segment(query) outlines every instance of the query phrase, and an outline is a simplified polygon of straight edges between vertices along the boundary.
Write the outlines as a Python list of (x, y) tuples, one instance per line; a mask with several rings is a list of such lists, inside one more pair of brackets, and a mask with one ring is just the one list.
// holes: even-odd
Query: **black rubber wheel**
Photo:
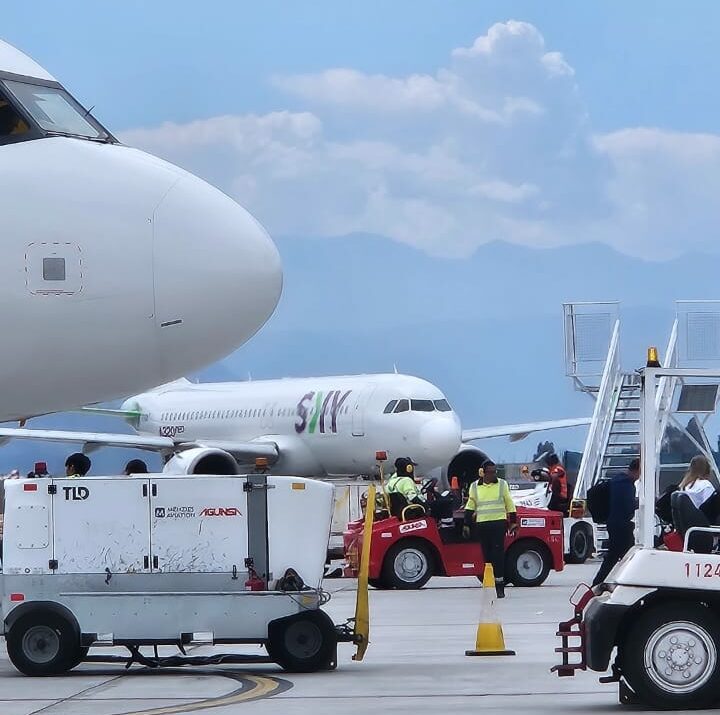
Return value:
[(403, 590), (418, 589), (422, 588), (433, 575), (435, 566), (434, 557), (429, 547), (420, 540), (412, 539), (404, 539), (391, 547), (386, 554), (383, 562), (381, 579), (388, 586)]
[(68, 669), (71, 670), (84, 661), (88, 654), (90, 648), (86, 647), (79, 646), (77, 651), (75, 655), (69, 663)]
[(21, 673), (31, 676), (45, 676), (61, 674), (69, 670), (79, 663), (78, 655), (82, 652), (76, 628), (65, 618), (52, 612), (38, 611), (20, 617), (11, 627), (6, 637), (8, 655), (12, 663)]
[(638, 614), (619, 647), (619, 663), (627, 683), (643, 702), (655, 707), (682, 710), (708, 707), (717, 702), (720, 683), (720, 621), (714, 613), (700, 604), (682, 601), (660, 604)]
[(312, 610), (271, 622), (268, 627), (268, 642), (266, 646), (268, 653), (273, 660), (285, 670), (291, 672), (312, 672), (330, 667), (334, 660), (337, 643), (337, 638), (334, 626), (328, 615), (320, 610)]
[(515, 542), (508, 550), (505, 557), (505, 573), (506, 581), (520, 587), (535, 587), (541, 585), (546, 579), (550, 571), (552, 559), (548, 548), (540, 541), (532, 539)]
[(569, 553), (565, 555), (565, 562), (569, 564), (582, 564), (592, 555), (594, 548), (592, 527), (584, 523), (578, 523), (573, 526), (570, 533), (569, 542), (570, 549)]
[(393, 587), (388, 585), (387, 585), (382, 578), (368, 578), (368, 584), (374, 588), (380, 590), (387, 590)]

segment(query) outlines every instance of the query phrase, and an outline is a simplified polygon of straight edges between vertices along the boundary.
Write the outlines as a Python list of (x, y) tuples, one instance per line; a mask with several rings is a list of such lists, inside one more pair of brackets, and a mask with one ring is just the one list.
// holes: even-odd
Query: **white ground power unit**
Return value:
[(326, 597), (321, 587), (333, 508), (333, 486), (315, 480), (265, 475), (201, 476), (144, 475), (129, 477), (7, 480), (2, 573), (0, 580), (2, 626), (11, 662), (27, 675), (49, 675), (65, 672), (84, 660), (108, 660), (103, 656), (88, 656), (91, 646), (125, 646), (131, 651), (126, 661), (151, 662), (140, 651), (141, 646), (205, 644), (259, 643), (267, 646), (267, 658), (288, 670), (309, 671), (335, 667), (337, 641), (354, 639), (347, 626), (336, 627), (320, 608)]

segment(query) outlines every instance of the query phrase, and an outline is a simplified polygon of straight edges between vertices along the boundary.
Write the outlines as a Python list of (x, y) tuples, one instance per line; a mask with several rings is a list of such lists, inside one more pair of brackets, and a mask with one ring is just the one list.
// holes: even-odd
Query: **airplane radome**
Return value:
[(5, 346), (0, 364), (0, 421), (71, 408), (136, 392), (183, 375), (227, 355), (251, 337), (273, 313), (281, 294), (282, 272), (278, 252), (265, 230), (248, 212), (223, 193), (184, 170), (141, 151), (123, 145), (86, 110), (41, 65), (0, 40), (0, 239), (3, 245), (0, 266), (0, 330)]

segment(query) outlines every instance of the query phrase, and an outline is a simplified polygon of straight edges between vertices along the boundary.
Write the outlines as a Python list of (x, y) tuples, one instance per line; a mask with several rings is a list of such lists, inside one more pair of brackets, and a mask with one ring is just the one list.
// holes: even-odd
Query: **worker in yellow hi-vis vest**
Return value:
[(481, 544), (485, 563), (491, 563), (494, 569), (497, 598), (504, 598), (504, 545), (506, 533), (513, 534), (517, 528), (517, 517), (516, 508), (510, 494), (510, 490), (506, 481), (497, 477), (496, 465), (490, 460), (485, 460), (480, 471), (481, 478), (471, 484), (465, 509), (465, 524), (462, 532), (466, 539), (474, 535)]

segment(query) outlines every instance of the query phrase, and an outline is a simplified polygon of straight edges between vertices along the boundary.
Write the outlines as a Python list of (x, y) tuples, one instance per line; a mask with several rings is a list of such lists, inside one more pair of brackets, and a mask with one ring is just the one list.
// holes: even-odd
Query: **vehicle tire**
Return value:
[(387, 590), (393, 587), (388, 585), (387, 585), (385, 581), (381, 578), (368, 578), (368, 584), (374, 588), (380, 590)]
[(422, 588), (433, 575), (435, 566), (434, 557), (429, 548), (422, 541), (411, 539), (404, 539), (389, 549), (384, 558), (381, 578), (388, 587), (405, 590)]
[(269, 656), (287, 672), (312, 672), (329, 667), (335, 657), (337, 638), (334, 626), (328, 615), (320, 610), (312, 610), (271, 622), (268, 627), (268, 642), (266, 646)]
[(64, 673), (79, 663), (78, 657), (81, 648), (77, 629), (64, 617), (58, 614), (46, 611), (39, 611), (26, 614), (13, 623), (6, 637), (8, 655), (12, 663), (21, 673), (31, 676), (46, 676)]
[(706, 607), (693, 602), (671, 602), (652, 607), (638, 615), (619, 647), (619, 663), (627, 683), (643, 702), (656, 707), (681, 710), (708, 707), (717, 701), (720, 682), (720, 619)]
[(534, 539), (529, 539), (514, 543), (506, 553), (505, 569), (506, 581), (520, 587), (533, 587), (541, 585), (546, 579), (550, 571), (552, 560), (549, 550), (542, 542)]
[(565, 562), (569, 564), (583, 564), (592, 554), (594, 549), (592, 528), (586, 524), (582, 523), (573, 525), (570, 533), (569, 542), (570, 551), (565, 556)]
[(79, 646), (74, 656), (70, 661), (68, 666), (68, 670), (71, 670), (84, 661), (88, 654), (90, 648), (86, 647)]

